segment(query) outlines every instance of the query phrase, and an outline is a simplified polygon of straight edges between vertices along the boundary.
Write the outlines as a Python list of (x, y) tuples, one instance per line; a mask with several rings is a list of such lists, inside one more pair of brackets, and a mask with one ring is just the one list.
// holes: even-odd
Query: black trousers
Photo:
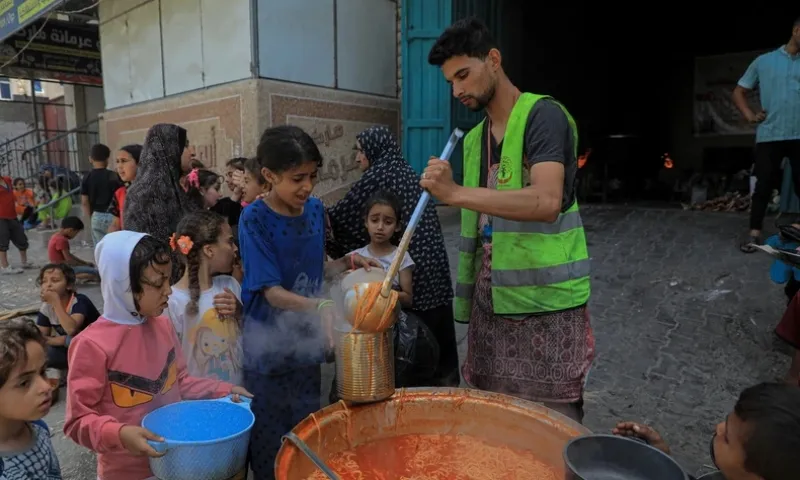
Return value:
[(763, 222), (775, 182), (779, 181), (781, 172), (781, 161), (788, 156), (790, 163), (795, 192), (800, 193), (800, 140), (789, 140), (787, 141), (764, 142), (756, 143), (754, 176), (758, 179), (752, 199), (750, 219), (750, 229), (755, 230), (762, 230)]

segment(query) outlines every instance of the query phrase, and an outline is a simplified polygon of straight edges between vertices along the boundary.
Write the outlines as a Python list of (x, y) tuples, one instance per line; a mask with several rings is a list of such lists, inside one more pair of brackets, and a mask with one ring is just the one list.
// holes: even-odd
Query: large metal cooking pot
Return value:
[(567, 471), (566, 480), (688, 480), (688, 476), (677, 462), (663, 452), (643, 442), (632, 438), (610, 435), (587, 435), (570, 440), (564, 449), (564, 461)]
[[(563, 448), (570, 438), (589, 433), (587, 429), (564, 416), (535, 403), (504, 395), (476, 390), (448, 388), (399, 389), (391, 398), (383, 402), (347, 407), (341, 402), (329, 406), (302, 421), (292, 431), (324, 460), (337, 453), (381, 439), (410, 434), (427, 434), (468, 435), (490, 443), (518, 449), (535, 451), (538, 459), (552, 467), (557, 475), (564, 476)], [(275, 462), (275, 475), (278, 480), (302, 480), (311, 475), (316, 469), (297, 447), (287, 442), (282, 445)]]

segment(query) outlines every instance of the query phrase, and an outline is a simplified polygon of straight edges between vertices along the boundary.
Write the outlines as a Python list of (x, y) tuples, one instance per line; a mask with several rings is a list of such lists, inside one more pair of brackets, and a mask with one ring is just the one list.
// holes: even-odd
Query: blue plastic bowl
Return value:
[(206, 400), (184, 401), (164, 406), (155, 410), (144, 417), (142, 421), (142, 427), (164, 438), (164, 442), (149, 442), (159, 452), (167, 452), (165, 456), (158, 458), (150, 458), (150, 467), (156, 477), (165, 480), (226, 480), (243, 471), (245, 467), (250, 434), (255, 418), (250, 409), (250, 401), (246, 399), (240, 403), (233, 403), (229, 396), (218, 400)]

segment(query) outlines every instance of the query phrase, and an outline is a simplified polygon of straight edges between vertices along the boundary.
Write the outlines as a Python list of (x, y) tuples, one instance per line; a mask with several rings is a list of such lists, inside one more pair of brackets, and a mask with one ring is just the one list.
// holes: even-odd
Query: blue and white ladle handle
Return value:
[[(400, 264), (407, 250), (412, 236), (430, 199), (430, 193), (424, 189), (417, 204), (399, 244), (393, 261), (388, 270), (381, 289), (381, 296), (388, 298), (391, 288), (393, 279), (396, 275)], [(456, 128), (451, 134), (445, 147), (439, 158), (447, 162), (464, 134), (462, 130)]]

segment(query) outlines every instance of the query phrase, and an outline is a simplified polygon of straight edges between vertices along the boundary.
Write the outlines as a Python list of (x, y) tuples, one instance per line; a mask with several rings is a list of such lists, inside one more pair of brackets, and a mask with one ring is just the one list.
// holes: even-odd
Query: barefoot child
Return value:
[(97, 309), (88, 297), (76, 292), (76, 274), (70, 266), (63, 264), (49, 264), (43, 267), (39, 273), (38, 282), (43, 303), (38, 314), (36, 323), (44, 337), (47, 345), (47, 359), (49, 368), (66, 371), (68, 366), (67, 361), (67, 350), (73, 338), (83, 330), (98, 319), (100, 315)]
[(25, 318), (0, 322), (0, 391), (0, 452), (4, 452), (0, 461), (0, 478), (26, 480), (61, 480), (61, 475), (59, 462), (52, 445), (48, 428), (41, 420), (50, 410), (53, 390), (46, 376), (46, 359), (44, 339), (33, 323)]
[(224, 217), (208, 210), (200, 210), (186, 215), (179, 224), (171, 245), (185, 260), (187, 267), (183, 277), (172, 288), (172, 294), (169, 299), (169, 314), (186, 355), (187, 369), (190, 375), (221, 380), (237, 385), (242, 384), (241, 321), (241, 286), (233, 277), (221, 273), (232, 271), (236, 250), (231, 229)]
[(161, 456), (146, 442), (160, 439), (157, 434), (140, 427), (143, 417), (159, 407), (187, 399), (218, 398), (232, 393), (250, 396), (245, 390), (225, 382), (193, 377), (188, 374), (183, 353), (169, 318), (162, 316), (171, 292), (169, 281), (172, 267), (169, 245), (143, 233), (121, 231), (108, 234), (96, 247), (96, 258), (104, 281), (101, 286), (104, 304), (103, 315), (88, 329), (75, 338), (69, 349), (69, 365), (67, 407), (64, 430), (67, 435), (79, 444), (97, 452), (99, 480), (143, 480), (153, 476), (146, 456)]
[(325, 350), (332, 348), (333, 301), (321, 299), (324, 278), (333, 276), (353, 265), (357, 268), (379, 264), (354, 254), (332, 262), (325, 262), (324, 239), (324, 210), (321, 200), (310, 197), (323, 159), (313, 139), (297, 126), (279, 126), (265, 130), (257, 150), (260, 173), (272, 187), (264, 198), (249, 205), (242, 214), (239, 237), (245, 274), (242, 295), (244, 310), (243, 339), (245, 387), (256, 391), (252, 409), (256, 419), (250, 445), (251, 465), (256, 478), (264, 480), (273, 479), (274, 460), (281, 443), (281, 437), (309, 414), (320, 408), (320, 364), (325, 360)]

